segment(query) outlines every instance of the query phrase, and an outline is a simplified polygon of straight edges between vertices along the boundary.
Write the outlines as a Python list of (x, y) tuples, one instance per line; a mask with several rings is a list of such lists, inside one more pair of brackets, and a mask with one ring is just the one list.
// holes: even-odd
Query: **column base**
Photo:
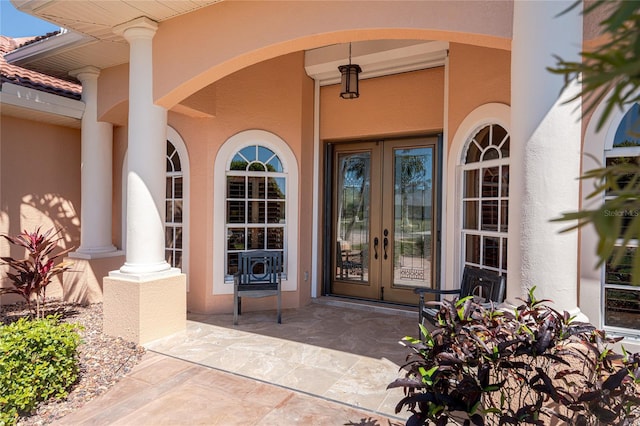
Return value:
[(74, 252), (69, 253), (68, 257), (75, 259), (96, 259), (100, 258), (122, 256), (126, 253), (123, 252), (125, 251), (117, 250), (115, 246), (108, 246), (103, 248), (91, 249), (84, 249), (81, 247)]
[(120, 276), (126, 279), (134, 280), (139, 279), (139, 280), (156, 279), (154, 278), (170, 275), (175, 275), (179, 270), (172, 268), (170, 264), (164, 260), (156, 263), (142, 263), (138, 264), (125, 262), (118, 271), (111, 271), (108, 275), (116, 277)]
[(103, 279), (104, 298), (103, 307), (104, 313), (103, 330), (106, 334), (123, 338), (138, 344), (144, 344), (185, 329), (186, 325), (186, 274), (174, 274), (173, 275), (144, 281), (127, 279), (121, 276), (116, 277), (112, 275)]

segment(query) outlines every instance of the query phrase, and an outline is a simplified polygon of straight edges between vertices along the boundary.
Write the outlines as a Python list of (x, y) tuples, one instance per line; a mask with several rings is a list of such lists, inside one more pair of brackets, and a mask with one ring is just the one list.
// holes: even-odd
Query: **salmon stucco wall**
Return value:
[(320, 110), (320, 140), (359, 139), (375, 136), (390, 135), (421, 134), (441, 131), (443, 127), (444, 101), (444, 66), (425, 70), (363, 80), (360, 83), (360, 98), (348, 100), (340, 98), (340, 85), (325, 86), (321, 89)]
[(465, 1), (462, 8), (458, 2), (434, 1), (388, 2), (374, 1), (331, 2), (287, 1), (270, 2), (250, 1), (223, 2), (162, 22), (154, 38), (154, 67), (158, 72), (154, 85), (154, 97), (160, 105), (171, 107), (198, 89), (220, 79), (230, 73), (273, 57), (337, 43), (383, 39), (447, 40), (508, 49), (512, 32), (513, 0), (495, 0), (491, 1)]
[(125, 126), (114, 126), (113, 130), (112, 171), (112, 176), (113, 180), (112, 187), (112, 240), (114, 245), (119, 249), (124, 250), (125, 246), (124, 237), (124, 199), (123, 192), (124, 162), (126, 157), (127, 147), (127, 136), (128, 128)]
[[(311, 217), (310, 210), (312, 189), (313, 137), (313, 81), (304, 72), (304, 53), (298, 52), (259, 63), (230, 75), (196, 93), (199, 106), (209, 117), (197, 117), (180, 113), (181, 109), (169, 112), (168, 123), (184, 140), (190, 161), (189, 253), (187, 306), (190, 311), (206, 313), (232, 312), (232, 295), (214, 295), (213, 286), (215, 280), (223, 280), (223, 272), (212, 269), (214, 256), (222, 256), (227, 235), (214, 235), (214, 216), (225, 214), (224, 206), (213, 205), (215, 191), (225, 191), (225, 185), (216, 186), (214, 182), (214, 165), (219, 148), (230, 137), (245, 130), (258, 129), (273, 133), (285, 141), (296, 157), (297, 164), (289, 165), (298, 171), (300, 184), (298, 190), (300, 219), (298, 229), (292, 230), (299, 238), (298, 258), (288, 260), (298, 262), (297, 290), (283, 293), (283, 307), (296, 307), (307, 303), (310, 298), (310, 280), (305, 281), (305, 272), (311, 269)], [(118, 127), (114, 133), (114, 210), (122, 208), (122, 167), (126, 153), (127, 127)], [(274, 303), (268, 299), (251, 299), (243, 303), (243, 310), (270, 309)], [(116, 213), (114, 217), (114, 241), (121, 241), (122, 225)]]
[(450, 47), (449, 62), (449, 94), (448, 117), (448, 134), (450, 142), (461, 124), (468, 114), (478, 107), (488, 103), (502, 103), (510, 106), (511, 101), (510, 80), (510, 68), (511, 55), (509, 51), (451, 43)]
[[(54, 227), (62, 230), (62, 240), (59, 244), (61, 248), (79, 247), (80, 239), (80, 130), (3, 115), (1, 124), (0, 149), (0, 233), (14, 235), (26, 230), (30, 232), (39, 227), (44, 231)], [(25, 252), (15, 247), (10, 247), (3, 238), (0, 244), (0, 255), (24, 258)], [(48, 296), (63, 296), (57, 280), (47, 291)], [(9, 302), (15, 299), (8, 296), (2, 296), (0, 303)], [(2, 269), (2, 286), (7, 286), (5, 275), (6, 269)]]

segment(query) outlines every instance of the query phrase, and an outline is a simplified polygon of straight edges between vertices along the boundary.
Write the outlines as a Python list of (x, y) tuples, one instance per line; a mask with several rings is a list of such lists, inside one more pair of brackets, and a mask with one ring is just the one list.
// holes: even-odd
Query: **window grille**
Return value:
[(284, 267), (286, 272), (285, 242), (286, 224), (286, 177), (281, 160), (271, 149), (258, 145), (251, 145), (241, 149), (234, 155), (226, 173), (226, 228), (227, 242), (225, 254), (225, 274), (228, 278), (238, 270), (239, 254), (249, 250), (264, 250), (281, 252), (284, 260)]
[(509, 148), (510, 140), (508, 132), (496, 123), (482, 127), (468, 142), (462, 169), (462, 251), (463, 267), (468, 265), (495, 271), (506, 277), (507, 269), (507, 244), (509, 189)]

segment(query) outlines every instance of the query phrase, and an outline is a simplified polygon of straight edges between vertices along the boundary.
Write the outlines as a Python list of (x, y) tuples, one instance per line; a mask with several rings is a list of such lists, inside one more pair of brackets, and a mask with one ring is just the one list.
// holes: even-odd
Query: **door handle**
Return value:
[(375, 237), (374, 240), (374, 257), (377, 261), (378, 257), (378, 247), (379, 241), (378, 237)]
[(384, 255), (384, 256), (385, 261), (388, 257), (387, 250), (389, 242), (387, 237), (385, 237), (383, 241)]
[(387, 250), (389, 242), (388, 238), (387, 237), (389, 233), (387, 229), (385, 229), (384, 232), (383, 248), (384, 252), (384, 260), (387, 260), (388, 257)]

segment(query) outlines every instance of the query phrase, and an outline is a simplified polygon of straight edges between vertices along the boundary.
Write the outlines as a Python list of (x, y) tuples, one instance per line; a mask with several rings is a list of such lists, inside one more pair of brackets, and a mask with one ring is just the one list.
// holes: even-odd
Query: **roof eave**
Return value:
[(61, 32), (53, 36), (18, 48), (8, 53), (4, 57), (8, 63), (19, 65), (27, 64), (32, 61), (51, 56), (58, 52), (90, 42), (95, 38), (61, 28)]
[(65, 117), (76, 120), (81, 120), (85, 106), (84, 102), (53, 94), (40, 91), (11, 83), (6, 82), (2, 84), (0, 92), (0, 104), (9, 105), (32, 110), (48, 114)]

